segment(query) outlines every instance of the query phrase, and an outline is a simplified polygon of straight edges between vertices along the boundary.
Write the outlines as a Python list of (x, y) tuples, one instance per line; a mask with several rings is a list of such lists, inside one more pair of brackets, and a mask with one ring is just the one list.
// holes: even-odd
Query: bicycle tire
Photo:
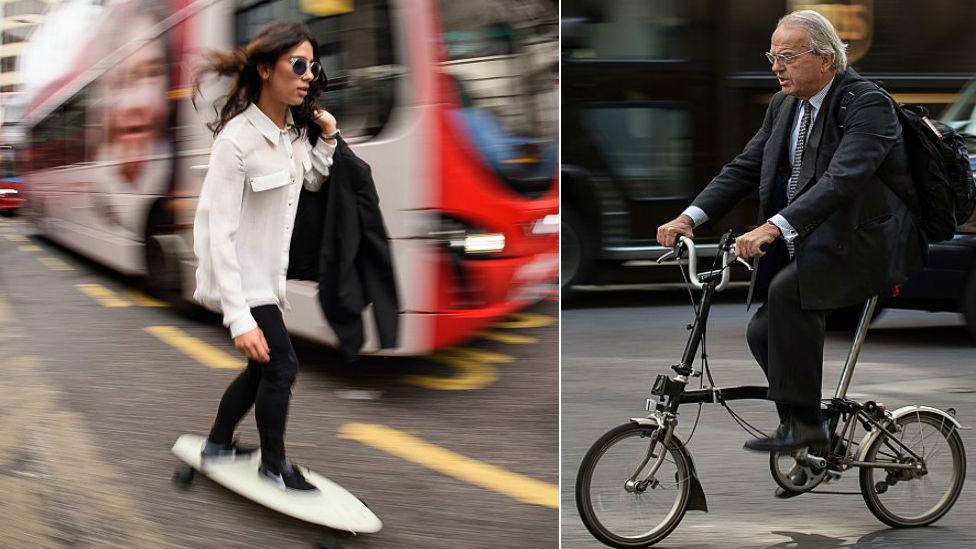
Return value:
[[(658, 543), (670, 534), (679, 524), (687, 510), (690, 495), (692, 470), (691, 463), (684, 446), (677, 437), (673, 436), (665, 450), (671, 455), (675, 469), (675, 484), (677, 497), (665, 519), (652, 528), (639, 535), (626, 535), (612, 530), (601, 517), (601, 513), (594, 505), (592, 490), (593, 475), (601, 460), (614, 445), (634, 436), (645, 438), (650, 437), (658, 427), (651, 425), (641, 425), (634, 423), (627, 423), (610, 430), (594, 443), (582, 460), (577, 477), (575, 491), (577, 507), (581, 518), (588, 531), (599, 541), (612, 547), (625, 548), (647, 547)], [(628, 478), (630, 469), (623, 468), (619, 474), (620, 484), (620, 496), (628, 500), (633, 496), (634, 501), (640, 501), (643, 491), (637, 494), (625, 493), (624, 479)], [(639, 461), (641, 456), (635, 456), (634, 461)]]
[[(890, 505), (883, 502), (880, 495), (886, 493), (888, 486), (886, 481), (880, 481), (880, 474), (886, 474), (884, 468), (860, 468), (860, 484), (862, 496), (869, 510), (881, 521), (889, 526), (902, 528), (927, 526), (938, 520), (950, 510), (960, 495), (966, 475), (966, 456), (962, 441), (955, 424), (939, 414), (926, 411), (918, 411), (901, 416), (895, 422), (901, 433), (912, 431), (911, 423), (924, 423), (936, 428), (948, 445), (953, 462), (949, 487), (935, 506), (919, 516), (903, 516), (892, 509)], [(874, 461), (891, 434), (881, 433), (871, 441), (864, 455), (864, 461)], [(929, 443), (933, 456), (937, 447), (934, 440)], [(920, 482), (918, 477), (897, 482)], [(926, 437), (919, 426), (920, 438), (923, 442)], [(879, 493), (878, 488), (884, 483), (883, 491)], [(916, 493), (913, 498), (918, 499)]]

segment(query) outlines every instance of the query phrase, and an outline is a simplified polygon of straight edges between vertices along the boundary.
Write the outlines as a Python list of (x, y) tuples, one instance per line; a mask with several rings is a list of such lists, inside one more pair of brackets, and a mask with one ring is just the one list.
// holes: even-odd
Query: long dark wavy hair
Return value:
[[(319, 46), (307, 26), (299, 22), (287, 21), (273, 21), (261, 27), (253, 39), (245, 46), (228, 51), (213, 51), (206, 53), (204, 66), (197, 72), (193, 96), (194, 108), (201, 78), (210, 73), (232, 77), (232, 83), (226, 96), (214, 104), (214, 110), (218, 116), (216, 121), (206, 124), (215, 137), (230, 120), (241, 113), (258, 100), (263, 85), (258, 70), (258, 65), (266, 65), (273, 68), (280, 57), (304, 41), (310, 41), (313, 51), (313, 60), (320, 59)], [(323, 72), (309, 83), (309, 90), (301, 105), (289, 106), (295, 125), (303, 137), (307, 133), (313, 145), (321, 133), (321, 127), (314, 121), (313, 110), (317, 104), (319, 95), (324, 91), (327, 82)]]

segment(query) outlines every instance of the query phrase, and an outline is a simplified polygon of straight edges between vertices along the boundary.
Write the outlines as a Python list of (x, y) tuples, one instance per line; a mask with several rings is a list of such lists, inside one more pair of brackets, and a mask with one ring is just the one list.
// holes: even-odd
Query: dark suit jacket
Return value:
[(341, 351), (348, 361), (355, 360), (364, 342), (362, 312), (371, 303), (381, 348), (397, 347), (398, 335), (399, 302), (390, 247), (369, 165), (356, 156), (340, 136), (334, 155), (327, 188), (315, 193), (302, 189), (291, 242), (288, 278), (313, 280), (319, 283), (319, 301), (325, 317), (339, 338)]
[(806, 142), (796, 199), (779, 211), (774, 211), (772, 191), (795, 118), (798, 99), (779, 92), (773, 96), (761, 127), (739, 155), (729, 163), (692, 202), (713, 219), (723, 216), (743, 198), (758, 189), (760, 205), (759, 224), (780, 212), (799, 234), (795, 242), (802, 308), (807, 309), (834, 309), (863, 302), (873, 295), (888, 296), (893, 288), (921, 266), (924, 243), (906, 206), (892, 192), (893, 187), (914, 195), (902, 131), (892, 102), (881, 90), (857, 93), (841, 113), (842, 97), (853, 87), (862, 88), (864, 79), (849, 69), (836, 75)]

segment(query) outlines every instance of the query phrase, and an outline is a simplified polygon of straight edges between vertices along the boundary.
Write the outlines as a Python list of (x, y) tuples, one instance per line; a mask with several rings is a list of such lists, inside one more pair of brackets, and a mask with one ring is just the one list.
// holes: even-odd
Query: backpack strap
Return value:
[(879, 90), (883, 93), (888, 94), (877, 84), (867, 80), (859, 80), (845, 87), (842, 91), (843, 95), (841, 99), (840, 107), (838, 112), (839, 122), (839, 126), (843, 131), (847, 118), (847, 108), (853, 100), (862, 95), (869, 92)]

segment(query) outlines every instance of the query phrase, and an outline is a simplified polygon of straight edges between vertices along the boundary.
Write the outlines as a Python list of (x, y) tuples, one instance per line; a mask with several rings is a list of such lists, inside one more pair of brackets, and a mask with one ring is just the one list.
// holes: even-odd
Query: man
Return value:
[(776, 402), (781, 424), (773, 436), (749, 441), (745, 447), (759, 451), (787, 451), (828, 442), (820, 411), (825, 316), (829, 310), (862, 303), (874, 295), (886, 295), (920, 265), (922, 240), (906, 207), (891, 190), (902, 189), (913, 195), (902, 131), (891, 100), (847, 66), (845, 47), (828, 19), (813, 11), (798, 11), (781, 18), (772, 36), (768, 57), (782, 90), (772, 97), (761, 128), (736, 158), (726, 165), (680, 216), (658, 228), (657, 241), (671, 247), (679, 234), (692, 238), (694, 228), (711, 219), (717, 219), (758, 189), (761, 225), (736, 239), (736, 255), (756, 262), (749, 299), (766, 298), (748, 326), (747, 339), (751, 350), (769, 381), (768, 398)]

